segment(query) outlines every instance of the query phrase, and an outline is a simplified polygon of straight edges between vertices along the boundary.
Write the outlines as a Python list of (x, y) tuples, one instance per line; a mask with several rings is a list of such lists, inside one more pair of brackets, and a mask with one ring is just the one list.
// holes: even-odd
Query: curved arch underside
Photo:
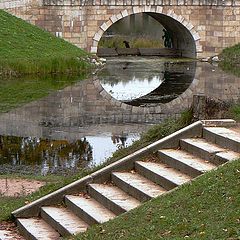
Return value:
[(181, 56), (186, 57), (195, 58), (196, 56), (196, 46), (195, 41), (189, 30), (183, 25), (179, 22), (172, 18), (166, 15), (158, 13), (145, 13), (152, 17), (157, 21), (168, 31), (172, 33), (173, 43), (173, 48), (178, 49), (180, 53)]

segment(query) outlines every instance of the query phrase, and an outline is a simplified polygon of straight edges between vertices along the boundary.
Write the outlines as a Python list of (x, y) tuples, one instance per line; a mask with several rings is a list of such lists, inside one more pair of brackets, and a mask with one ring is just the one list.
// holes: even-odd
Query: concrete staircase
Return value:
[[(143, 202), (166, 193), (182, 184), (189, 182), (194, 178), (204, 173), (213, 169), (222, 164), (240, 157), (240, 133), (231, 129), (236, 123), (232, 120), (213, 120), (211, 121), (199, 121), (124, 158), (92, 174), (13, 212), (20, 230), (23, 235), (26, 239), (59, 239), (63, 236), (66, 236), (83, 232), (92, 225), (109, 221), (119, 215), (137, 207)], [(148, 156), (155, 153), (155, 157)]]

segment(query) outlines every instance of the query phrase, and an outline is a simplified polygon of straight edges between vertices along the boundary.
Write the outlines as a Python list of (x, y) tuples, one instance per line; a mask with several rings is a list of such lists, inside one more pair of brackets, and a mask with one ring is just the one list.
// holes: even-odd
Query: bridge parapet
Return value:
[(143, 6), (147, 5), (158, 6), (224, 6), (240, 6), (240, 0), (43, 0), (43, 5), (46, 6)]

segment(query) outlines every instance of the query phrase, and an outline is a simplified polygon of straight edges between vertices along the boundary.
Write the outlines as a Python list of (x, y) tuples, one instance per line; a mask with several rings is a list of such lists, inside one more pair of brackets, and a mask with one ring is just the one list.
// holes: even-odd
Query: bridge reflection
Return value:
[[(190, 69), (185, 71), (190, 73), (186, 77), (186, 86), (176, 95), (176, 90), (173, 95), (175, 98), (166, 103), (156, 103), (149, 107), (142, 107), (132, 106), (117, 100), (104, 90), (98, 77), (93, 78), (85, 81), (81, 81), (73, 85), (51, 94), (47, 97), (11, 111), (0, 115), (0, 155), (8, 157), (1, 157), (1, 163), (12, 162), (12, 164), (24, 163), (28, 164), (28, 160), (35, 158), (37, 163), (41, 154), (42, 171), (50, 171), (49, 167), (57, 166), (56, 169), (62, 166), (68, 166), (72, 169), (76, 169), (83, 164), (94, 164), (102, 162), (106, 158), (110, 156), (117, 148), (127, 146), (133, 141), (139, 138), (139, 134), (149, 127), (148, 123), (160, 123), (164, 118), (180, 116), (181, 111), (191, 106), (193, 95), (198, 94), (203, 94), (214, 99), (218, 99), (230, 101), (239, 99), (240, 93), (240, 79), (232, 75), (226, 74), (216, 67), (206, 63), (190, 63)], [(162, 84), (156, 90), (151, 92), (150, 95), (157, 92), (164, 94), (171, 93), (172, 87), (167, 91)], [(181, 65), (174, 64), (175, 72), (184, 79), (183, 75), (179, 74), (178, 67), (183, 69)], [(24, 156), (28, 157), (23, 160), (20, 156)], [(0, 171), (5, 165), (1, 165)], [(168, 65), (167, 70), (171, 69)], [(75, 168), (71, 168), (74, 164)], [(36, 150), (33, 151), (34, 146)]]
[[(0, 115), (0, 134), (10, 134), (16, 136), (36, 136), (41, 137), (53, 134), (53, 129), (60, 131), (59, 129), (73, 129), (72, 133), (77, 130), (74, 128), (81, 128), (82, 133), (77, 137), (84, 137), (85, 133), (94, 134), (96, 130), (93, 126), (101, 124), (109, 124), (109, 131), (112, 125), (125, 124), (133, 124), (158, 123), (164, 119), (173, 116), (178, 116), (182, 111), (191, 106), (193, 95), (201, 93), (213, 98), (225, 100), (235, 100), (239, 98), (240, 92), (240, 79), (223, 72), (218, 68), (206, 63), (191, 63), (192, 69), (186, 77), (186, 85), (179, 93), (178, 97), (174, 94), (176, 98), (166, 103), (158, 103), (154, 106), (146, 107), (139, 107), (128, 105), (117, 100), (104, 90), (100, 83), (101, 82), (97, 77), (89, 80), (79, 82), (60, 91), (51, 94), (41, 100), (30, 103), (22, 107)], [(156, 91), (168, 94), (164, 89), (161, 91), (161, 85)], [(179, 64), (175, 64), (175, 70)], [(170, 87), (169, 92), (172, 92)], [(194, 76), (195, 68), (196, 72)]]
[(166, 103), (170, 102), (185, 92), (190, 86), (194, 80), (197, 62), (163, 62), (156, 58), (138, 58), (137, 61), (135, 57), (128, 57), (126, 62), (117, 58), (110, 58), (106, 67), (99, 74), (100, 82), (105, 90), (113, 97), (123, 102), (133, 106), (142, 106), (149, 107), (157, 106), (161, 103)]

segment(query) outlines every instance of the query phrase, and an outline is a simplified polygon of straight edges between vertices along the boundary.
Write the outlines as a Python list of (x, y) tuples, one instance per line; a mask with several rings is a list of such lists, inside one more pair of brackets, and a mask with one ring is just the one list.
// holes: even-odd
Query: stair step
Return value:
[(137, 207), (141, 204), (140, 201), (132, 197), (117, 187), (112, 185), (104, 184), (89, 184), (89, 191), (90, 195), (96, 199), (107, 208), (109, 209), (117, 215), (118, 215), (125, 212)]
[[(226, 149), (219, 146), (213, 143), (209, 142), (202, 138), (190, 138), (186, 139), (181, 139), (180, 141), (180, 145), (181, 149), (186, 151), (201, 158), (209, 161), (217, 165), (220, 165), (228, 161), (228, 159), (222, 159), (216, 158), (216, 155), (217, 153), (227, 151)], [(221, 161), (219, 163), (219, 160), (223, 160)]]
[(197, 157), (187, 152), (181, 150), (171, 149), (164, 149), (158, 151), (159, 156), (162, 162), (163, 162), (180, 171), (184, 173), (193, 177), (196, 177), (201, 174), (207, 171), (209, 171), (217, 167), (214, 164)]
[(74, 235), (78, 233), (86, 231), (88, 227), (88, 224), (79, 218), (69, 210), (65, 208), (55, 207), (42, 207), (41, 210), (41, 217), (49, 224), (55, 229), (63, 236)]
[(60, 239), (60, 237), (59, 233), (54, 230), (51, 226), (47, 224), (44, 220), (35, 218), (18, 218), (17, 220), (17, 224), (19, 227), (20, 232), (21, 232), (26, 239), (30, 240), (56, 240)]
[(240, 135), (239, 133), (227, 128), (221, 127), (204, 127), (203, 130), (203, 137), (212, 142), (236, 152), (240, 152)]
[[(223, 152), (220, 152), (216, 154), (216, 158), (224, 159), (225, 160), (230, 161), (235, 160), (240, 158), (240, 153), (235, 152), (231, 151), (227, 151)], [(220, 160), (218, 161), (222, 161), (224, 160)]]
[(91, 225), (94, 224), (99, 223), (103, 223), (108, 221), (116, 216), (115, 214), (106, 208), (94, 199), (89, 197), (83, 196), (66, 195), (65, 198), (65, 202), (68, 208), (72, 210), (75, 214)]
[(172, 189), (178, 186), (191, 180), (193, 178), (177, 170), (170, 167), (166, 164), (162, 163), (148, 162), (136, 161), (135, 164), (136, 171), (138, 172), (145, 177), (154, 182), (160, 185), (164, 188), (168, 190)]
[(120, 188), (137, 199), (141, 201), (145, 201), (158, 196), (166, 192), (167, 190), (154, 183), (153, 182), (138, 174), (133, 172), (113, 172), (112, 175), (112, 179), (115, 184)]

